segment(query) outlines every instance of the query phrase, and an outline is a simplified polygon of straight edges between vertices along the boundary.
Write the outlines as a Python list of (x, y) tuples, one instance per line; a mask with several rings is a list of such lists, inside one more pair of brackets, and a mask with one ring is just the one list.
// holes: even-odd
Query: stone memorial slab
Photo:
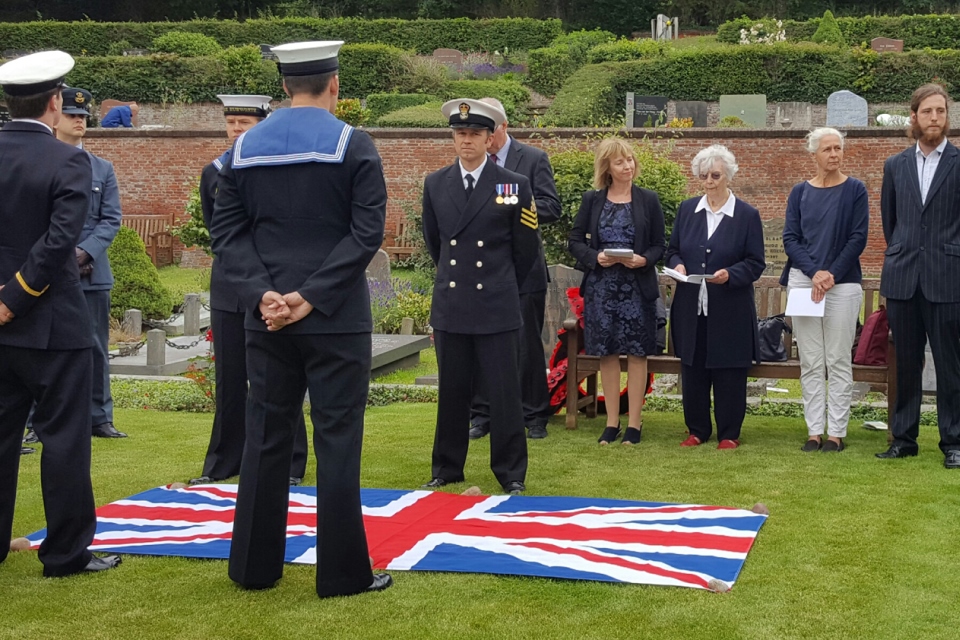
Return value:
[(708, 126), (708, 103), (704, 101), (675, 101), (676, 117), (679, 119), (689, 118), (693, 120), (694, 127), (704, 127)]
[(766, 276), (780, 276), (785, 266), (787, 260), (787, 256), (783, 244), (783, 231), (785, 222), (784, 218), (776, 218), (762, 222), (766, 267), (763, 273)]
[(721, 95), (719, 102), (719, 116), (721, 120), (728, 116), (735, 116), (744, 121), (751, 128), (766, 128), (766, 96), (762, 94), (746, 94), (744, 95)]
[(432, 55), (434, 59), (446, 65), (454, 66), (457, 70), (461, 69), (463, 62), (463, 53), (456, 49), (444, 48), (439, 48), (434, 50)]
[(842, 90), (831, 94), (827, 101), (827, 114), (826, 127), (842, 127), (849, 126), (864, 127), (868, 125), (868, 105), (865, 99), (848, 90)]
[(4, 107), (0, 105), (0, 124), (8, 122), (11, 120), (8, 110)]
[(924, 365), (922, 372), (922, 391), (927, 394), (931, 394), (935, 395), (937, 389), (935, 364), (933, 359), (932, 352), (929, 342), (926, 343)]
[(275, 45), (264, 44), (259, 45), (261, 53), (261, 59), (275, 61), (279, 59), (272, 51), (272, 47)]
[(368, 280), (373, 280), (379, 282), (385, 282), (389, 283), (391, 280), (391, 271), (389, 255), (381, 248), (375, 255), (369, 264), (366, 269), (366, 276)]
[[(632, 128), (663, 126), (667, 122), (666, 117), (668, 98), (661, 96), (639, 96), (629, 91), (627, 97), (627, 120), (626, 127)], [(632, 110), (630, 107), (632, 102)]]
[(903, 52), (904, 41), (901, 40), (883, 37), (878, 37), (871, 40), (871, 49), (878, 52)]
[(776, 122), (780, 127), (807, 130), (812, 127), (812, 105), (808, 102), (779, 102), (777, 106)]
[(372, 339), (372, 352), (371, 377), (376, 378), (400, 369), (416, 366), (420, 361), (420, 352), (431, 347), (430, 337), (425, 335), (411, 335), (373, 334)]
[(567, 289), (573, 287), (579, 287), (584, 273), (564, 265), (553, 265), (548, 267), (550, 281), (547, 286), (544, 322), (542, 337), (546, 356), (548, 360), (554, 349), (557, 339), (557, 333), (567, 318), (572, 316), (567, 296)]

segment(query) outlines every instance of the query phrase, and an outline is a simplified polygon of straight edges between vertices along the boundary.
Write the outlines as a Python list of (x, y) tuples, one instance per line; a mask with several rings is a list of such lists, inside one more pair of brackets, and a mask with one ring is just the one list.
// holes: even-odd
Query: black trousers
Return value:
[(92, 352), (93, 369), (92, 380), (92, 402), (91, 406), (92, 426), (113, 422), (113, 401), (110, 388), (108, 351), (109, 339), (109, 327), (111, 296), (110, 290), (98, 290), (92, 291), (84, 290), (84, 296), (88, 310), (95, 343)]
[[(549, 393), (546, 374), (546, 360), (542, 340), (545, 308), (546, 290), (529, 293), (520, 293), (520, 300), (523, 325), (519, 331), (520, 385), (524, 422), (527, 428), (534, 426), (546, 426), (551, 414)], [(486, 392), (481, 383), (475, 391), (472, 404), (470, 421), (473, 426), (488, 426), (490, 422), (490, 407)]]
[(699, 315), (697, 327), (697, 339), (693, 365), (682, 365), (683, 394), (682, 400), (686, 425), (690, 433), (706, 443), (712, 432), (710, 405), (711, 386), (714, 394), (714, 414), (716, 419), (718, 440), (739, 440), (746, 407), (746, 387), (748, 368), (706, 368), (707, 336), (707, 320)]
[[(211, 327), (213, 332), (215, 377), (216, 383), (216, 408), (211, 436), (203, 467), (202, 475), (219, 480), (239, 475), (245, 440), (245, 417), (248, 386), (244, 322), (245, 314), (212, 309), (211, 314)], [(298, 478), (304, 478), (307, 461), (307, 442), (305, 422), (302, 411), (296, 417), (297, 423), (294, 446), (289, 475)]]
[(891, 430), (896, 445), (916, 446), (917, 442), (922, 394), (922, 372), (926, 341), (929, 337), (937, 378), (937, 409), (941, 451), (960, 450), (960, 303), (933, 303), (927, 300), (919, 289), (910, 300), (887, 300), (889, 325), (892, 331), (897, 360), (897, 394)]
[(304, 393), (309, 387), (317, 469), (317, 564), (316, 587), (319, 596), (347, 595), (361, 592), (373, 583), (360, 503), (360, 468), (364, 415), (369, 385), (372, 350), (371, 334), (301, 335), (247, 331), (247, 368), (250, 379), (246, 418), (247, 432), (241, 468), (228, 576), (246, 588), (268, 587), (282, 577), (289, 494), (288, 477), (295, 436), (296, 415), (302, 412)]
[(95, 507), (90, 475), (91, 451), (91, 431), (90, 408), (92, 368), (91, 349), (56, 351), (20, 348), (0, 345), (0, 542), (0, 562), (6, 558), (11, 537), (18, 478), (21, 441), (25, 422), (34, 401), (33, 427), (43, 445), (41, 456), (41, 486), (48, 533), (39, 549), (39, 559), (44, 564), (44, 576), (67, 575), (81, 570), (92, 557), (87, 547), (92, 543), (96, 528)]
[(435, 331), (434, 337), (438, 360), (439, 376), (438, 413), (432, 459), (432, 476), (452, 482), (462, 481), (469, 442), (467, 425), (475, 381), (480, 380), (487, 393), (490, 409), (491, 469), (501, 485), (514, 481), (524, 481), (527, 467), (527, 446), (524, 429), (519, 383), (518, 348), (518, 330), (484, 335), (463, 334)]

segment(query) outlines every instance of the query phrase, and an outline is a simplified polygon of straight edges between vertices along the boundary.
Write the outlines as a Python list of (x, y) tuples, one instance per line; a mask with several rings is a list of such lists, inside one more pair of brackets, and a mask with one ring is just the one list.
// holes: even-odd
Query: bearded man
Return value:
[(960, 198), (960, 170), (957, 148), (945, 138), (949, 132), (949, 96), (941, 86), (927, 83), (916, 90), (911, 98), (910, 135), (916, 144), (887, 160), (884, 167), (881, 198), (882, 225), (887, 245), (882, 273), (881, 294), (887, 298), (889, 321), (895, 345), (897, 361), (897, 392), (891, 428), (893, 440), (888, 450), (876, 455), (880, 458), (901, 458), (917, 455), (924, 351), (929, 338), (937, 377), (937, 400), (940, 447), (945, 456), (945, 468), (960, 468)]

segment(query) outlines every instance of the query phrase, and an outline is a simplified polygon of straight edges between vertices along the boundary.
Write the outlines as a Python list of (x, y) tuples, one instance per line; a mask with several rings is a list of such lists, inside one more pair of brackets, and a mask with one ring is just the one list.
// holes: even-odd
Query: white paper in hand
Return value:
[(664, 274), (680, 282), (687, 283), (698, 284), (704, 280), (709, 281), (715, 277), (715, 274), (706, 275), (696, 274), (686, 275), (670, 268), (664, 268)]
[(789, 290), (787, 305), (785, 314), (789, 316), (824, 317), (825, 307), (824, 299), (817, 303), (815, 303), (812, 298), (813, 288), (794, 288)]

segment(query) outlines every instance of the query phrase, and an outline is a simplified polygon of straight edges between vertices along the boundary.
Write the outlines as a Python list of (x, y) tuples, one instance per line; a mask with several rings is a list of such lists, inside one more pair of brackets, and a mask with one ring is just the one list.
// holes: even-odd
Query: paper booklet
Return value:
[(812, 297), (813, 288), (794, 288), (789, 291), (785, 314), (789, 316), (812, 317), (824, 317), (825, 309), (824, 299), (817, 303), (813, 302)]
[(698, 275), (698, 274), (685, 275), (671, 268), (664, 268), (663, 274), (667, 275), (680, 282), (687, 283), (698, 284), (705, 280), (708, 282), (716, 276), (713, 274)]

